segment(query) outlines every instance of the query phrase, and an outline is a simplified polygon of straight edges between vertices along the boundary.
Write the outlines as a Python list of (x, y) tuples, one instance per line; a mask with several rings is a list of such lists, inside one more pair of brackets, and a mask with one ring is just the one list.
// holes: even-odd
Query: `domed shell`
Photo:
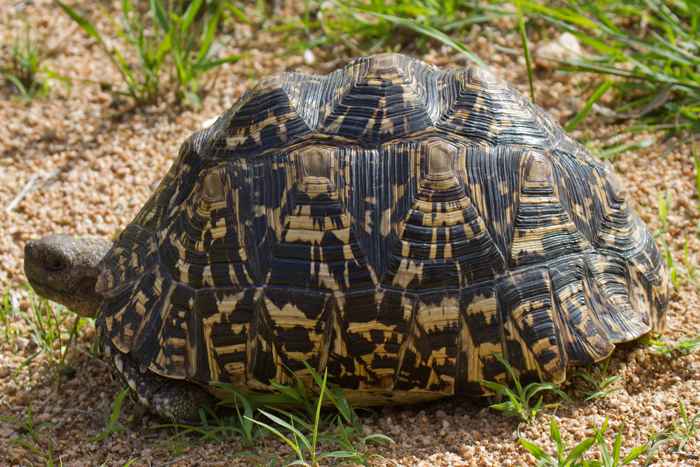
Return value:
[(662, 328), (668, 300), (666, 270), (650, 232), (627, 202), (626, 190), (611, 168), (569, 137), (552, 118), (490, 72), (476, 67), (446, 71), (406, 55), (384, 54), (363, 58), (327, 76), (287, 72), (269, 76), (245, 94), (209, 128), (190, 136), (166, 177), (132, 223), (120, 234), (98, 283), (109, 336), (117, 347), (160, 375), (200, 382), (227, 382), (247, 390), (271, 390), (270, 379), (284, 384), (293, 381), (290, 370), (311, 381), (302, 357), (320, 373), (328, 370), (328, 380), (341, 385), (353, 400), (365, 403), (412, 402), (452, 394), (477, 395), (492, 393), (476, 380), (505, 381), (508, 373), (493, 354), (502, 354), (525, 380), (564, 381), (567, 365), (596, 362), (610, 354), (616, 344)]

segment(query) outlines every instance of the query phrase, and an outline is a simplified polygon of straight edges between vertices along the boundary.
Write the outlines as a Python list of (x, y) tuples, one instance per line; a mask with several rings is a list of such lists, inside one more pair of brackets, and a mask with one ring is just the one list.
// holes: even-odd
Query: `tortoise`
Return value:
[(246, 393), (274, 391), (271, 382), (289, 384), (297, 374), (311, 389), (313, 377), (303, 361), (343, 389), (351, 402), (371, 405), (415, 403), (452, 395), (493, 395), (479, 380), (507, 383), (510, 376), (496, 355), (504, 357), (524, 381), (564, 382), (567, 365), (592, 363), (608, 357), (617, 344), (663, 328), (668, 304), (667, 274), (652, 234), (628, 203), (625, 187), (608, 162), (600, 160), (569, 136), (551, 116), (490, 72), (478, 67), (445, 70), (404, 54), (380, 54), (359, 59), (327, 76), (289, 71), (263, 78), (209, 127), (187, 138), (170, 170), (138, 214), (113, 242), (56, 235), (25, 245), (25, 273), (36, 291), (84, 316), (96, 316), (96, 331), (114, 379), (131, 389), (136, 400), (164, 416), (196, 420), (198, 404), (228, 396), (208, 384), (226, 382)]

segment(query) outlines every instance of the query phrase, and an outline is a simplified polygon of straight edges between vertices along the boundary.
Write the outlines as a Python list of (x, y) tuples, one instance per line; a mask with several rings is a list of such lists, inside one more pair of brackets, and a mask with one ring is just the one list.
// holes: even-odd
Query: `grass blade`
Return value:
[(626, 144), (618, 145), (614, 147), (607, 149), (598, 153), (598, 157), (602, 160), (608, 159), (616, 154), (627, 151), (637, 149), (642, 149), (650, 146), (655, 143), (656, 143), (657, 139), (656, 137), (650, 137), (633, 144)]
[(62, 9), (83, 29), (91, 36), (100, 42), (103, 42), (102, 38), (97, 32), (90, 22), (84, 19), (79, 15), (72, 9), (63, 3), (57, 0), (57, 2)]
[(528, 77), (531, 95), (531, 99), (534, 104), (535, 102), (535, 97), (533, 76), (531, 58), (530, 54), (527, 40), (527, 36), (525, 28), (523, 21), (520, 2), (518, 2), (517, 6), (518, 18), (518, 22), (522, 40), (523, 48), (525, 56)]
[(384, 14), (362, 8), (362, 11), (387, 20), (404, 27), (437, 40), (448, 46), (465, 54), (472, 61), (483, 68), (490, 70), (487, 64), (463, 45), (444, 33), (429, 26), (424, 25), (410, 19), (397, 17), (392, 15)]
[(588, 100), (582, 110), (576, 114), (572, 120), (568, 122), (565, 128), (565, 131), (569, 132), (573, 130), (588, 114), (593, 106), (612, 85), (612, 81), (608, 78), (603, 83), (594, 93)]

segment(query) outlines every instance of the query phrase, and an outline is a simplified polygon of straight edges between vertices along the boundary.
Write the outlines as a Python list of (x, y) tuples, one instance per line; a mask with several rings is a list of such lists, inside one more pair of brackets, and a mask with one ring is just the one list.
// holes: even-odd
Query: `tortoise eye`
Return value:
[(46, 269), (53, 271), (58, 271), (64, 269), (67, 265), (66, 261), (62, 259), (58, 258), (52, 258), (47, 261), (45, 265)]

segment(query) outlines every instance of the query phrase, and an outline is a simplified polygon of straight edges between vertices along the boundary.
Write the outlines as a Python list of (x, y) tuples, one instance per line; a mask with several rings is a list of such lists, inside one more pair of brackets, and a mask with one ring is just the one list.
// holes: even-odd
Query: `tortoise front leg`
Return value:
[(200, 420), (199, 409), (201, 404), (213, 405), (216, 401), (202, 386), (185, 381), (166, 378), (151, 371), (144, 365), (139, 363), (129, 355), (122, 352), (114, 345), (106, 332), (104, 316), (100, 314), (96, 322), (96, 330), (100, 345), (100, 352), (104, 356), (108, 366), (112, 380), (130, 388), (130, 396), (133, 402), (137, 402), (164, 418), (190, 422)]

